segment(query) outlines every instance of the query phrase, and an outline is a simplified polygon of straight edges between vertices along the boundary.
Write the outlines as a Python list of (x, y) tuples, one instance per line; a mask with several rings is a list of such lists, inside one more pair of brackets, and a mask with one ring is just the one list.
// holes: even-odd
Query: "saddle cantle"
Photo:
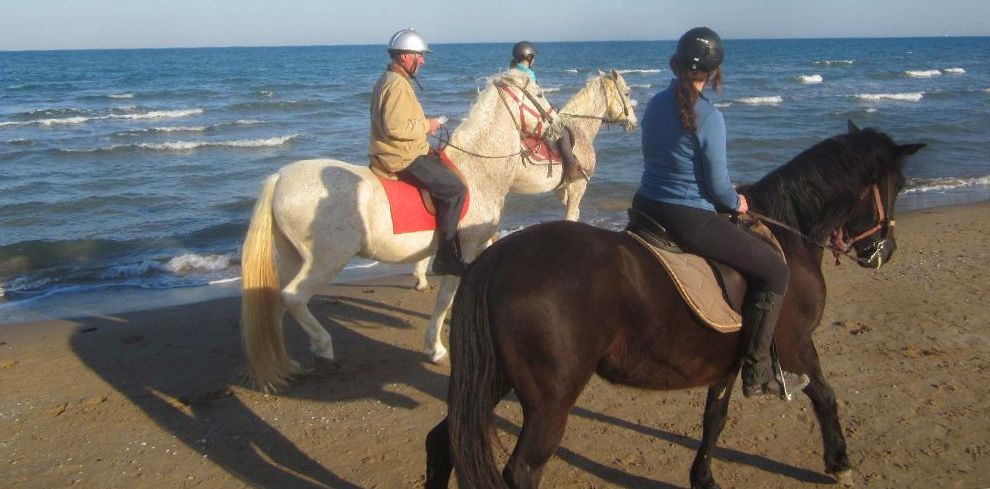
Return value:
[[(629, 223), (625, 231), (653, 254), (668, 273), (687, 304), (704, 323), (719, 332), (727, 333), (738, 331), (741, 326), (741, 310), (747, 287), (744, 277), (736, 270), (723, 264), (705, 259), (681, 250), (663, 227), (644, 213), (634, 209), (629, 209)], [(782, 255), (782, 250), (770, 231), (763, 223), (749, 216), (741, 220), (740, 224), (764, 240)]]

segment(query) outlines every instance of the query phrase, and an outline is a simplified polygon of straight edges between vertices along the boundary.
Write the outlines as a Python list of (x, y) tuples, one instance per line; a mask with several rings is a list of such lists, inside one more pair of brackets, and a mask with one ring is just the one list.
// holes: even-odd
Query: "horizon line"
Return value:
[[(263, 45), (211, 45), (189, 46), (133, 47), (106, 47), (31, 49), (0, 49), (0, 53), (46, 52), (71, 51), (117, 51), (199, 49), (242, 49), (265, 48), (343, 47), (385, 46), (385, 43), (335, 43), (331, 44), (285, 44)], [(726, 41), (776, 41), (801, 40), (906, 39), (981, 38), (990, 36), (986, 35), (946, 35), (941, 36), (933, 35), (899, 36), (879, 36), (875, 37), (857, 36), (813, 37), (750, 37), (726, 38)], [(606, 40), (573, 40), (533, 41), (542, 44), (589, 43), (622, 42), (676, 42), (676, 39), (610, 39)], [(454, 42), (434, 42), (430, 45), (498, 44), (510, 44), (516, 41), (458, 41)]]

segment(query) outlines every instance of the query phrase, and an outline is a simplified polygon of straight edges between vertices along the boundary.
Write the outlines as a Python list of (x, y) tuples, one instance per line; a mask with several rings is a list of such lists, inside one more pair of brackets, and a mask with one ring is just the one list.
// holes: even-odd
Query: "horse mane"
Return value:
[[(869, 185), (876, 183), (885, 172), (897, 180), (892, 188), (899, 189), (903, 186), (904, 178), (899, 166), (900, 159), (896, 157), (896, 146), (891, 138), (882, 132), (868, 128), (854, 133), (838, 135), (818, 143), (769, 173), (757, 182), (743, 189), (753, 209), (766, 215), (794, 226), (816, 243), (824, 242), (835, 228), (844, 222), (856, 208)], [(784, 240), (801, 239), (790, 233), (782, 233), (777, 236)]]
[[(581, 112), (576, 107), (581, 107), (584, 111), (588, 110), (587, 106), (591, 105), (590, 101), (595, 93), (591, 84), (597, 83), (601, 83), (601, 79), (606, 75), (600, 74), (593, 74), (588, 77), (586, 82), (585, 89), (580, 90), (559, 110), (563, 113), (574, 113)], [(603, 105), (607, 102), (603, 100), (598, 103)], [(592, 108), (597, 110), (597, 107)]]
[(520, 85), (526, 81), (518, 77), (528, 78), (525, 74), (517, 70), (509, 70), (504, 72), (497, 73), (487, 78), (483, 87), (479, 89), (478, 97), (471, 106), (466, 117), (451, 135), (451, 142), (462, 147), (474, 146), (467, 143), (490, 136), (496, 120), (495, 116), (498, 112), (492, 109), (500, 101), (496, 86), (498, 82), (508, 81), (513, 84)]

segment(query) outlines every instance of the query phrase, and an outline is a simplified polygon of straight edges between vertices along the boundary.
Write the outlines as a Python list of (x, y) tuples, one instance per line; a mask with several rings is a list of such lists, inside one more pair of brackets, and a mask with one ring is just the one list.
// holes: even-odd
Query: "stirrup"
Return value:
[(794, 393), (801, 391), (810, 384), (810, 380), (808, 376), (804, 374), (797, 374), (785, 371), (779, 371), (774, 373), (774, 378), (767, 382), (762, 384), (743, 385), (743, 393), (744, 397), (749, 398), (759, 395), (775, 395), (784, 400), (791, 401), (794, 399)]

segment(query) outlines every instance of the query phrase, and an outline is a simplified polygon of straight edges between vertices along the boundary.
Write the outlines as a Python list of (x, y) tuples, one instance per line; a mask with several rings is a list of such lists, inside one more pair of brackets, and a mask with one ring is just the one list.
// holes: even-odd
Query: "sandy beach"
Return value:
[[(411, 276), (398, 276), (351, 285), (329, 286), (310, 306), (333, 335), (340, 368), (331, 374), (298, 379), (287, 392), (270, 396), (245, 388), (237, 380), (244, 361), (238, 331), (239, 299), (228, 299), (129, 313), (0, 326), (0, 487), (7, 488), (159, 488), (163, 487), (370, 488), (417, 487), (425, 477), (424, 435), (444, 414), (448, 364), (432, 365), (420, 349), (435, 292), (415, 292)], [(990, 488), (990, 342), (987, 292), (990, 288), (990, 202), (898, 215), (898, 250), (892, 263), (876, 272), (851, 265), (824, 263), (830, 299), (816, 337), (824, 369), (838, 396), (857, 488)], [(689, 467), (700, 438), (704, 389), (663, 393), (616, 387), (594, 378), (574, 408), (563, 443), (545, 472), (543, 488), (687, 488)], [(808, 400), (802, 396), (794, 403), (743, 399), (737, 391), (713, 467), (722, 487), (805, 488), (833, 486), (833, 479), (823, 473), (820, 433)], [(518, 404), (508, 399), (497, 408), (503, 439), (510, 448), (521, 419)], [(313, 363), (303, 333), (289, 320), (285, 329), (291, 353), (305, 365)]]

